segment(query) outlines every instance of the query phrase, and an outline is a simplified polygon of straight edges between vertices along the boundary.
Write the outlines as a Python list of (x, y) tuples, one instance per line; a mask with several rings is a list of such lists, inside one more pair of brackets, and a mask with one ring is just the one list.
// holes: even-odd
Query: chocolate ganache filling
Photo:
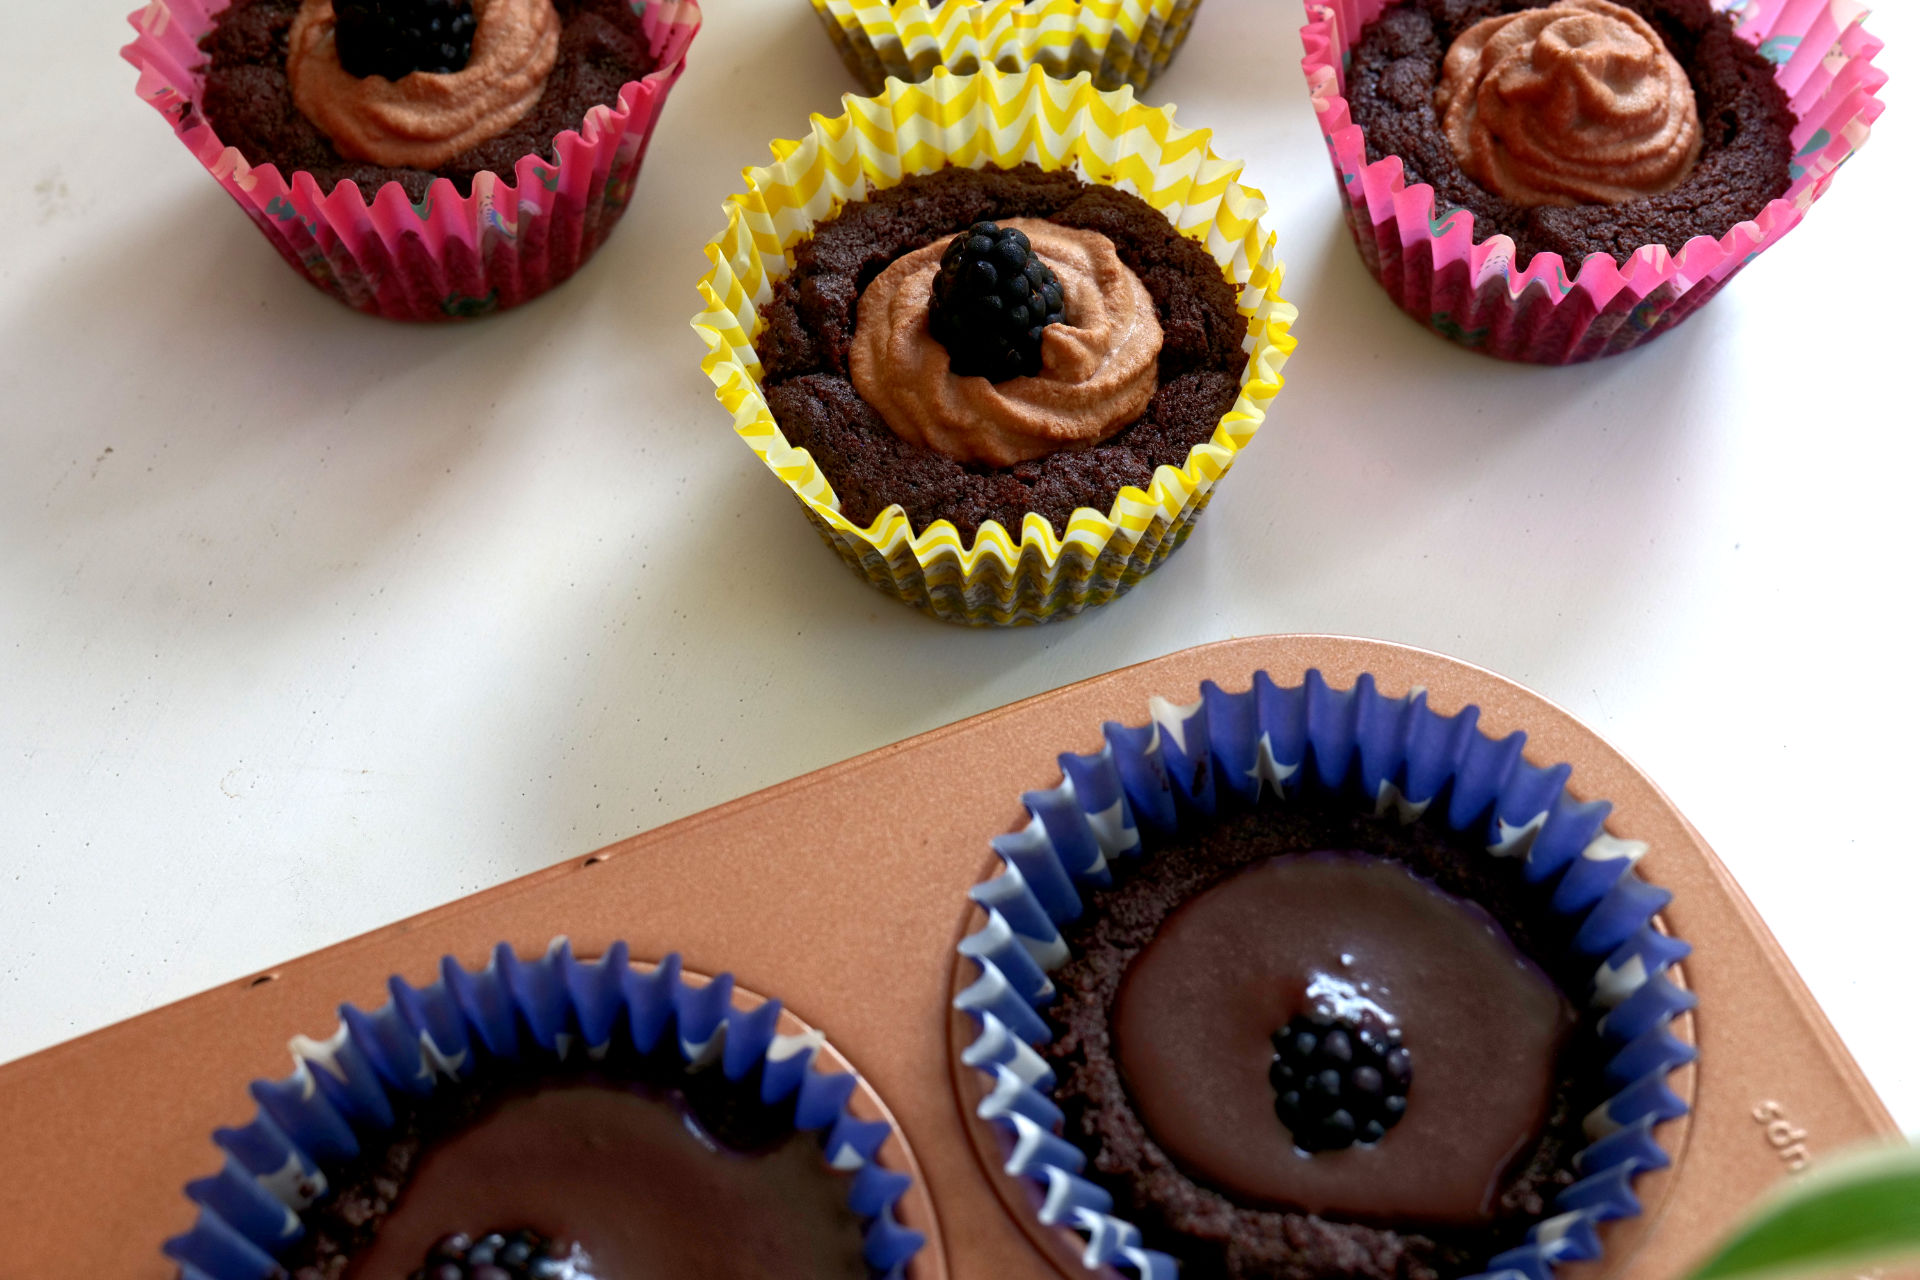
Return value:
[(866, 1277), (858, 1225), (846, 1203), (846, 1188), (828, 1174), (818, 1142), (792, 1133), (769, 1149), (751, 1154), (727, 1150), (669, 1101), (624, 1089), (577, 1084), (510, 1098), (473, 1127), (424, 1153), (390, 1218), (347, 1273), (354, 1280), (405, 1280), (449, 1229), (479, 1230), (496, 1223), (533, 1224), (548, 1238), (576, 1242), (598, 1280), (643, 1280), (662, 1275), (684, 1280), (791, 1280), (796, 1277)]
[[(667, 1060), (673, 1049), (639, 1058), (616, 1047), (603, 1062), (564, 1067), (495, 1063), (465, 1085), (449, 1084), (402, 1108), (387, 1139), (366, 1144), (358, 1161), (331, 1174), (328, 1195), (302, 1214), (305, 1232), (282, 1263), (292, 1280), (440, 1280), (449, 1254), (463, 1254), (491, 1234), (541, 1240), (538, 1250), (567, 1260), (520, 1266), (529, 1277), (579, 1280), (870, 1280), (861, 1222), (848, 1203), (850, 1180), (830, 1166), (818, 1136), (794, 1128), (791, 1101), (771, 1106), (760, 1102), (757, 1075), (734, 1083), (715, 1068), (694, 1073)], [(466, 1280), (478, 1275), (495, 1262), (467, 1262)]]
[[(1174, 834), (1085, 894), (1082, 916), (1061, 930), (1070, 957), (1051, 974), (1057, 995), (1046, 1016), (1055, 1036), (1037, 1049), (1055, 1074), (1063, 1137), (1088, 1154), (1087, 1174), (1113, 1197), (1114, 1215), (1140, 1228), (1145, 1246), (1176, 1257), (1184, 1273), (1228, 1280), (1431, 1280), (1471, 1274), (1523, 1240), (1576, 1178), (1575, 1155), (1589, 1143), (1582, 1120), (1609, 1095), (1592, 1010), (1575, 1011), (1566, 994), (1589, 990), (1593, 964), (1572, 947), (1547, 887), (1436, 817), (1383, 822), (1370, 795), (1307, 788)], [(1330, 1070), (1337, 1076), (1316, 1096), (1308, 1078)]]
[[(1115, 1052), (1130, 1095), (1153, 1138), (1191, 1175), (1241, 1201), (1375, 1221), (1476, 1224), (1491, 1220), (1510, 1165), (1541, 1133), (1556, 1080), (1558, 1051), (1574, 1020), (1568, 1004), (1543, 973), (1521, 956), (1488, 914), (1431, 886), (1397, 863), (1357, 853), (1277, 857), (1243, 870), (1178, 908), (1128, 969), (1112, 1015)], [(1275, 1116), (1274, 1034), (1304, 1013), (1397, 1037), (1420, 1064), (1400, 1119), (1372, 1142), (1310, 1153)], [(1351, 1078), (1329, 1082), (1335, 1090), (1357, 1091)]]

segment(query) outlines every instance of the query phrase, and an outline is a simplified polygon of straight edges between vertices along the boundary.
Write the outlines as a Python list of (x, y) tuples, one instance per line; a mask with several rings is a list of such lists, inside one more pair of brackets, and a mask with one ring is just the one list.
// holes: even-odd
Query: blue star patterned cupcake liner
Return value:
[(371, 1013), (343, 1004), (337, 1031), (323, 1042), (297, 1036), (291, 1043), (296, 1069), (283, 1080), (255, 1080), (248, 1088), (259, 1109), (249, 1124), (213, 1133), (226, 1158), (219, 1172), (187, 1184), (186, 1193), (200, 1209), (192, 1229), (163, 1245), (184, 1280), (265, 1280), (286, 1275), (279, 1261), (304, 1232), (300, 1213), (329, 1194), (329, 1179), (396, 1124), (396, 1101), (425, 1098), (445, 1085), (468, 1081), (488, 1063), (566, 1063), (599, 1056), (621, 1034), (643, 1055), (671, 1043), (692, 1070), (713, 1070), (749, 1089), (756, 1074), (762, 1103), (793, 1104), (795, 1129), (818, 1135), (830, 1167), (848, 1176), (848, 1203), (864, 1225), (864, 1258), (876, 1277), (902, 1280), (925, 1237), (899, 1223), (896, 1208), (913, 1180), (878, 1160), (891, 1124), (858, 1116), (850, 1108), (857, 1080), (822, 1060), (820, 1034), (782, 1035), (778, 1000), (743, 1008), (728, 973), (702, 983), (684, 974), (677, 953), (650, 970), (630, 964), (626, 943), (614, 943), (598, 961), (579, 961), (560, 938), (541, 957), (527, 962), (501, 942), (485, 968), (475, 973), (444, 957), (438, 981), (418, 989), (392, 976), (389, 1002)]
[(1031, 821), (992, 843), (1005, 869), (969, 892), (987, 921), (958, 945), (978, 975), (954, 1000), (978, 1030), (961, 1057), (984, 1085), (976, 1113), (1001, 1134), (1006, 1173), (1027, 1183), (1041, 1223), (1083, 1236), (1082, 1262), (1089, 1271), (1111, 1268), (1149, 1280), (1170, 1280), (1181, 1273), (1176, 1258), (1144, 1246), (1141, 1229), (1115, 1214), (1113, 1196), (1086, 1175), (1087, 1153), (1062, 1134), (1063, 1114), (1051, 1097), (1054, 1072), (1034, 1047), (1053, 1038), (1045, 1010), (1056, 994), (1050, 977), (1071, 955), (1060, 929), (1085, 911), (1083, 893), (1111, 884), (1115, 862), (1151, 856), (1157, 842), (1275, 794), (1365, 795), (1379, 820), (1411, 822), (1435, 806), (1449, 829), (1478, 841), (1532, 884), (1545, 888), (1573, 952), (1594, 965), (1589, 991), (1566, 993), (1592, 1008), (1605, 1061), (1599, 1070), (1610, 1095), (1583, 1122), (1587, 1145), (1573, 1158), (1576, 1177), (1519, 1246), (1487, 1260), (1482, 1275), (1507, 1280), (1551, 1280), (1556, 1266), (1601, 1256), (1600, 1225), (1640, 1214), (1635, 1179), (1671, 1162), (1654, 1131), (1689, 1110), (1668, 1079), (1697, 1056), (1673, 1024), (1696, 1003), (1675, 966), (1691, 951), (1655, 918), (1672, 897), (1635, 870), (1646, 844), (1607, 833), (1608, 801), (1580, 801), (1568, 792), (1570, 765), (1539, 766), (1523, 759), (1524, 733), (1496, 739), (1479, 729), (1477, 707), (1446, 717), (1428, 708), (1424, 690), (1399, 699), (1381, 696), (1369, 674), (1341, 691), (1310, 670), (1301, 684), (1284, 688), (1260, 671), (1246, 692), (1230, 693), (1207, 681), (1199, 701), (1183, 707), (1155, 698), (1144, 726), (1105, 725), (1102, 751), (1060, 756), (1062, 784), (1022, 796)]

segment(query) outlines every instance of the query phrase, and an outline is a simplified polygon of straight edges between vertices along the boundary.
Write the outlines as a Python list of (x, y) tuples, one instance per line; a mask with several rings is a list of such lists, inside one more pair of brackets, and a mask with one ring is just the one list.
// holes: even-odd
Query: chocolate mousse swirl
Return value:
[(854, 387), (900, 438), (964, 463), (1001, 468), (1104, 440), (1141, 416), (1154, 393), (1163, 337), (1151, 295), (1104, 235), (1036, 219), (1014, 218), (999, 223), (1022, 231), (1062, 285), (1067, 322), (1047, 326), (1042, 335), (1042, 373), (998, 382), (952, 374), (948, 351), (931, 333), (931, 289), (950, 236), (893, 261), (861, 294), (849, 364)]
[(1482, 187), (1519, 206), (1616, 204), (1673, 190), (1690, 174), (1701, 150), (1702, 134), (1694, 95), (1686, 71), (1669, 51), (1657, 31), (1638, 14), (1606, 0), (1563, 0), (1548, 6), (1485, 19), (1464, 31), (1448, 49), (1434, 100), (1447, 138), (1464, 171)]
[(551, 0), (473, 0), (477, 26), (467, 67), (451, 73), (413, 72), (396, 81), (381, 76), (355, 77), (342, 66), (335, 43), (333, 0), (304, 0), (288, 36), (287, 76), (294, 103), (330, 140), (342, 156), (385, 166), (431, 170), (510, 129), (537, 104), (558, 58), (562, 21)]

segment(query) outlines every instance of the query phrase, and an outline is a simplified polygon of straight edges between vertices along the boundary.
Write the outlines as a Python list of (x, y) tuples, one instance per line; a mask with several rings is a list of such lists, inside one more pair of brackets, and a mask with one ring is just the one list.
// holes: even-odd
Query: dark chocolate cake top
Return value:
[[(1084, 505), (1106, 513), (1122, 486), (1148, 487), (1158, 465), (1184, 466), (1193, 447), (1209, 439), (1238, 396), (1247, 328), (1235, 290), (1204, 247), (1181, 236), (1163, 214), (1136, 196), (1062, 172), (1024, 165), (1011, 170), (952, 168), (914, 177), (845, 206), (794, 249), (794, 268), (761, 311), (764, 325), (755, 340), (767, 402), (789, 444), (806, 448), (826, 475), (848, 520), (866, 526), (891, 504), (901, 505), (916, 531), (946, 518), (970, 541), (984, 521), (996, 520), (1017, 537), (1025, 514), (1038, 512), (1063, 534), (1072, 511)], [(1155, 389), (1141, 417), (1097, 445), (1063, 450), (1009, 467), (971, 466), (902, 439), (855, 389), (849, 372), (859, 301), (867, 286), (896, 259), (980, 222), (1029, 217), (1101, 234), (1145, 287), (1162, 332)]]
[(557, 59), (531, 109), (509, 128), (431, 169), (385, 166), (343, 156), (326, 134), (296, 107), (287, 74), (288, 43), (302, 0), (234, 0), (199, 45), (208, 58), (202, 110), (217, 136), (254, 166), (273, 164), (290, 182), (295, 172), (309, 172), (324, 193), (351, 179), (369, 203), (383, 184), (397, 181), (415, 203), (423, 200), (434, 177), (449, 177), (463, 196), (470, 193), (474, 175), (486, 170), (511, 179), (516, 163), (530, 154), (553, 160), (553, 142), (560, 132), (580, 128), (592, 107), (617, 104), (620, 90), (656, 67), (628, 0), (551, 0), (562, 22)]
[(1528, 207), (1487, 190), (1464, 170), (1448, 138), (1436, 101), (1446, 53), (1473, 25), (1487, 18), (1542, 7), (1544, 0), (1402, 0), (1366, 26), (1352, 52), (1345, 93), (1354, 121), (1365, 133), (1369, 161), (1399, 156), (1408, 184), (1426, 183), (1436, 190), (1436, 216), (1458, 207), (1474, 214), (1477, 241), (1500, 233), (1513, 238), (1520, 267), (1537, 252), (1555, 252), (1565, 257), (1570, 277), (1590, 253), (1609, 253), (1619, 262), (1646, 245), (1664, 245), (1676, 251), (1695, 236), (1720, 237), (1741, 221), (1750, 220), (1788, 188), (1794, 116), (1769, 62), (1734, 32), (1730, 20), (1703, 0), (1618, 0), (1619, 6), (1644, 20), (1687, 73), (1702, 126), (1698, 159), (1683, 181), (1667, 190), (1619, 203)]

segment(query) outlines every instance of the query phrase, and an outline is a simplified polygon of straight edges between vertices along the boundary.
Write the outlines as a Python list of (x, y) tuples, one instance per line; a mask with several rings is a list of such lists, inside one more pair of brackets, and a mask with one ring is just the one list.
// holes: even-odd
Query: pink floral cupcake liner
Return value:
[(1513, 240), (1502, 233), (1478, 240), (1470, 211), (1438, 207), (1432, 186), (1406, 183), (1401, 159), (1391, 156), (1369, 164), (1365, 139), (1344, 98), (1346, 60), (1364, 28), (1395, 0), (1308, 0), (1303, 66), (1357, 246), (1369, 269), (1398, 305), (1437, 332), (1465, 346), (1505, 359), (1552, 365), (1577, 363), (1631, 349), (1676, 326), (1713, 296), (1734, 274), (1794, 227), (1830, 184), (1837, 169), (1863, 145), (1884, 104), (1875, 96), (1887, 77), (1872, 61), (1883, 45), (1860, 25), (1867, 10), (1855, 0), (1714, 0), (1716, 8), (1729, 14), (1738, 32), (1773, 63), (1797, 120), (1788, 192), (1719, 238), (1697, 237), (1675, 251), (1664, 245), (1644, 245), (1621, 266), (1608, 254), (1593, 254), (1572, 270), (1558, 253), (1537, 253), (1519, 270)]
[(616, 105), (593, 107), (578, 130), (563, 131), (555, 141), (556, 164), (534, 154), (521, 158), (511, 175), (478, 174), (465, 198), (444, 178), (433, 181), (424, 200), (416, 205), (396, 182), (383, 185), (369, 205), (353, 182), (342, 182), (326, 194), (306, 171), (285, 177), (271, 164), (254, 166), (218, 138), (201, 111), (206, 56), (197, 47), (228, 0), (154, 0), (129, 18), (138, 33), (121, 55), (139, 70), (138, 94), (171, 122), (176, 135), (254, 222), (287, 262), (312, 283), (357, 310), (394, 319), (437, 320), (483, 315), (523, 303), (568, 279), (603, 243), (630, 200), (650, 137), (702, 21), (698, 0), (635, 0), (635, 11), (657, 63), (656, 70), (622, 88)]

